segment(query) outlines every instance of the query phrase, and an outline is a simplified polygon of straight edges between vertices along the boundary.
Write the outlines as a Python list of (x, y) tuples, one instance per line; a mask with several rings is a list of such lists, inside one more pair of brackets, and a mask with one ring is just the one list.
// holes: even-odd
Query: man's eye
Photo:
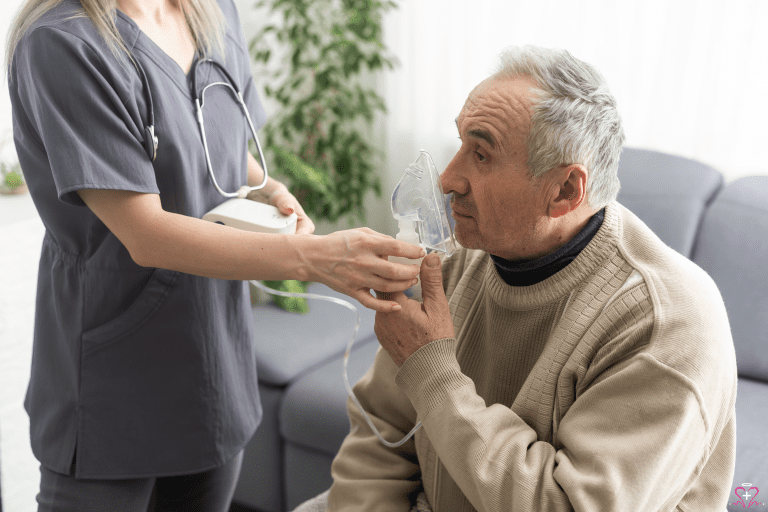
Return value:
[(485, 156), (482, 154), (476, 151), (475, 152), (475, 153), (479, 161), (485, 161)]

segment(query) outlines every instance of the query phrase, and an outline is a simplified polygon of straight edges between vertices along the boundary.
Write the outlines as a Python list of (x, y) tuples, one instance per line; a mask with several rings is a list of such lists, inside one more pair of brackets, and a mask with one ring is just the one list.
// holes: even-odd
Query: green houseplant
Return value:
[(21, 167), (16, 158), (15, 154), (6, 154), (5, 149), (7, 144), (12, 143), (12, 133), (9, 129), (0, 139), (0, 169), (0, 194), (9, 195), (24, 194), (28, 189)]
[[(382, 14), (397, 4), (384, 0), (260, 0), (255, 7), (268, 10), (272, 19), (279, 19), (280, 23), (267, 23), (251, 40), (249, 49), (253, 59), (265, 71), (259, 75), (266, 96), (278, 103), (280, 109), (264, 126), (265, 150), (272, 174), (283, 179), (310, 217), (332, 222), (345, 218), (350, 222), (365, 220), (364, 200), (369, 191), (381, 197), (381, 181), (375, 170), (382, 152), (372, 143), (375, 115), (386, 111), (384, 101), (370, 84), (373, 73), (394, 67), (394, 57), (389, 54), (382, 41)], [(276, 302), (289, 310), (307, 311), (305, 302), (278, 297)], [(296, 282), (269, 282), (270, 287), (297, 290)], [(306, 283), (299, 283), (299, 288), (306, 289)]]
[(11, 165), (4, 163), (0, 163), (0, 193), (5, 194), (21, 194), (27, 192), (27, 187), (19, 164), (17, 163)]

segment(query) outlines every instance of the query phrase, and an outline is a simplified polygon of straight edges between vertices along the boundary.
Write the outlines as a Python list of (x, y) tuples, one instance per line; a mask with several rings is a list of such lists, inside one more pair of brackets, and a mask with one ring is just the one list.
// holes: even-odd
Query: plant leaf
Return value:
[[(304, 314), (309, 313), (309, 306), (306, 298), (298, 297), (287, 297), (279, 295), (270, 295), (274, 303), (279, 307), (289, 312)], [(308, 289), (308, 282), (292, 280), (284, 280), (282, 281), (263, 281), (264, 285), (275, 290), (292, 293), (307, 293)]]

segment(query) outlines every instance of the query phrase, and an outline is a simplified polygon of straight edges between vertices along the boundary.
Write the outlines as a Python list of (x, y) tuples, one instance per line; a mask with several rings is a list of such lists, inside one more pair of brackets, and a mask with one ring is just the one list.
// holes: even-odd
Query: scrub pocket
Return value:
[(164, 474), (179, 474), (204, 470), (203, 465), (212, 466), (211, 444), (202, 441), (216, 438), (217, 423), (210, 420), (211, 384), (207, 371), (208, 356), (198, 322), (188, 317), (196, 296), (190, 283), (198, 277), (157, 268), (134, 300), (121, 314), (101, 325), (83, 333), (80, 371), (76, 477), (81, 478), (135, 478)]
[(156, 268), (144, 288), (136, 299), (126, 310), (109, 322), (84, 332), (82, 336), (84, 354), (96, 348), (102, 348), (135, 332), (148, 322), (158, 311), (174, 288), (179, 278), (180, 272)]

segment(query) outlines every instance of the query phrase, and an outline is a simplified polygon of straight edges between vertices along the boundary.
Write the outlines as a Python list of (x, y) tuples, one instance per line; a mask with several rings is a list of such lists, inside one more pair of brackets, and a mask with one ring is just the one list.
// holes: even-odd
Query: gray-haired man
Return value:
[(422, 491), (433, 511), (589, 511), (724, 510), (734, 470), (736, 369), (734, 351), (723, 301), (712, 280), (698, 267), (663, 244), (637, 217), (614, 201), (619, 187), (616, 171), (624, 137), (614, 101), (598, 71), (565, 52), (526, 47), (506, 50), (500, 70), (473, 90), (456, 120), (462, 145), (442, 176), (443, 191), (451, 194), (456, 237), (464, 248), (440, 263), (436, 254), (426, 257), (421, 269), (423, 305), (397, 295), (402, 311), (376, 316), (376, 332), (382, 346), (371, 369), (354, 390), (385, 439), (398, 440), (419, 420), (424, 423), (413, 439), (395, 450), (382, 446), (353, 406), (348, 407), (353, 426), (333, 464), (328, 511), (409, 511)]

